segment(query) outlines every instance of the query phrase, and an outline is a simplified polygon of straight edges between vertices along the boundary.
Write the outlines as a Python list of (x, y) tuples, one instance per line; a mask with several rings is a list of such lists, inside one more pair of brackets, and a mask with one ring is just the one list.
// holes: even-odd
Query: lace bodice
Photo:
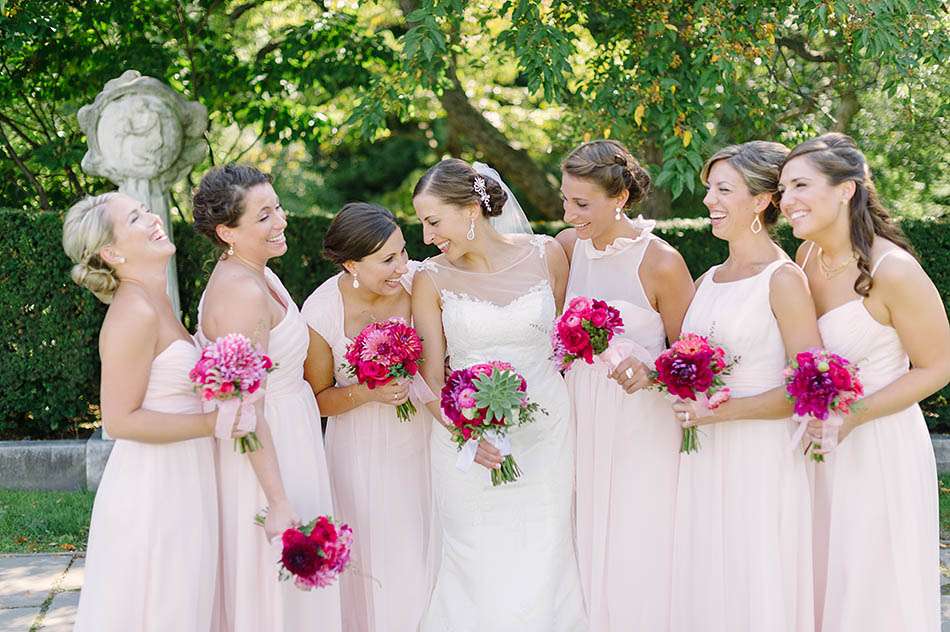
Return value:
[(472, 273), (454, 267), (441, 256), (427, 260), (420, 265), (420, 272), (428, 275), (438, 289), (442, 304), (442, 319), (450, 365), (455, 369), (490, 360), (507, 360), (531, 382), (528, 372), (548, 373), (554, 370), (550, 357), (552, 353), (550, 336), (556, 314), (556, 306), (548, 273), (545, 250), (552, 238), (544, 236), (533, 236), (516, 240), (517, 247), (524, 251), (510, 265), (491, 273)]

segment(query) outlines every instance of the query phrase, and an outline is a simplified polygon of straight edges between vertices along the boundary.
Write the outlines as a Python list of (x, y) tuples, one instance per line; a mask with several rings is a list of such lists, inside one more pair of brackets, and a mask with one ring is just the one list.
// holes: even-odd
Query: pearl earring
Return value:
[(358, 275), (355, 272), (351, 274), (353, 275), (352, 287), (355, 289), (359, 288), (360, 286), (358, 279)]
[(470, 227), (466, 235), (467, 240), (471, 241), (475, 239), (475, 221), (473, 217), (470, 221)]
[(233, 256), (234, 254), (233, 244), (232, 246), (230, 243), (228, 249), (226, 253), (228, 257)]
[(621, 207), (616, 207), (615, 210), (615, 220), (618, 221), (623, 217), (623, 211)]
[(758, 214), (756, 214), (754, 219), (750, 227), (753, 234), (758, 234), (762, 229), (762, 225)]

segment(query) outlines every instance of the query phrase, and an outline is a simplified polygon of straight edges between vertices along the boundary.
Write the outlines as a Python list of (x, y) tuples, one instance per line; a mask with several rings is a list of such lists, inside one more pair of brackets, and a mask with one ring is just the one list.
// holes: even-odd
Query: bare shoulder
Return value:
[(576, 229), (572, 227), (561, 231), (555, 236), (555, 240), (559, 243), (567, 256), (568, 260), (572, 259), (574, 249), (577, 239)]
[(772, 273), (770, 280), (770, 291), (781, 295), (790, 294), (800, 294), (808, 291), (808, 284), (806, 275), (800, 267), (793, 261), (787, 260)]
[(688, 268), (684, 259), (679, 251), (662, 239), (652, 239), (645, 252), (643, 262), (648, 270), (654, 275), (660, 278), (669, 278), (682, 275), (684, 271), (689, 274)]
[(237, 270), (233, 269), (219, 270), (212, 277), (207, 289), (205, 300), (205, 310), (218, 312), (230, 310), (239, 305), (246, 309), (267, 309), (268, 291), (266, 285), (249, 271)]
[(562, 262), (566, 265), (568, 262), (568, 257), (559, 241), (555, 238), (545, 236), (546, 238), (544, 243), (546, 256), (554, 262)]
[(153, 345), (157, 335), (159, 321), (159, 315), (154, 306), (141, 291), (136, 288), (129, 288), (126, 292), (117, 292), (108, 310), (101, 329), (99, 341), (101, 352), (114, 346), (123, 346), (128, 343), (133, 342), (140, 345), (144, 342), (143, 337), (151, 337)]
[[(877, 265), (873, 278), (873, 287), (892, 292), (902, 293), (916, 289), (922, 289), (931, 285), (931, 281), (915, 257), (910, 253), (891, 242), (878, 239), (875, 243), (872, 253), (873, 261), (872, 268)], [(884, 242), (878, 250), (878, 244), (879, 240)]]

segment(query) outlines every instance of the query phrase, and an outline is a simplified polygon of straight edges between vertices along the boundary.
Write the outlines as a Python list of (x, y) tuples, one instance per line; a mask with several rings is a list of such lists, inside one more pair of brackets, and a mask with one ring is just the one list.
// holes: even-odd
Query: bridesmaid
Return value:
[[(259, 410), (257, 432), (263, 448), (247, 454), (235, 453), (231, 441), (219, 441), (217, 455), (221, 524), (221, 587), (216, 627), (231, 632), (288, 632), (318, 629), (322, 632), (342, 629), (338, 585), (310, 592), (300, 591), (290, 582), (278, 582), (279, 543), (267, 542), (290, 525), (333, 512), (319, 417), (312, 391), (302, 377), (309, 332), (296, 306), (276, 275), (266, 267), (268, 260), (286, 253), (286, 217), (268, 176), (249, 166), (229, 165), (214, 168), (204, 175), (194, 194), (194, 227), (225, 252), (214, 268), (199, 308), (198, 337), (203, 343), (235, 331), (247, 335), (270, 356), (276, 367), (269, 375)], [(254, 524), (254, 516), (265, 507), (269, 508), (264, 531)]]
[(418, 627), (431, 587), (429, 545), (431, 513), (428, 446), (431, 418), (423, 403), (416, 401), (418, 413), (410, 422), (399, 422), (394, 410), (410, 396), (407, 382), (393, 381), (383, 387), (370, 390), (347, 373), (345, 355), (348, 345), (366, 325), (396, 317), (411, 322), (410, 295), (412, 276), (407, 261), (404, 237), (391, 212), (375, 204), (349, 203), (335, 216), (324, 238), (324, 257), (341, 268), (341, 272), (324, 282), (305, 302), (301, 313), (310, 327), (310, 347), (303, 374), (315, 392), (321, 412), (329, 417), (326, 440), (335, 516), (349, 523), (357, 534), (352, 555), (352, 571), (342, 576), (343, 629), (348, 632), (412, 631)]
[[(791, 222), (795, 236), (804, 240), (798, 256), (821, 315), (818, 323), (826, 348), (858, 363), (866, 395), (838, 431), (839, 446), (815, 470), (817, 627), (826, 632), (867, 632), (905, 630), (936, 632), (940, 627), (939, 541), (935, 459), (926, 425), (917, 402), (942, 388), (950, 378), (950, 328), (940, 295), (911, 252), (907, 241), (881, 204), (864, 157), (851, 138), (842, 134), (827, 134), (795, 147), (781, 172), (782, 211)], [(820, 439), (820, 428), (811, 428), (811, 439)]]
[(576, 486), (576, 534), (579, 566), (592, 629), (605, 632), (636, 629), (662, 632), (669, 629), (669, 616), (674, 502), (678, 462), (679, 433), (667, 400), (659, 393), (640, 390), (649, 385), (648, 366), (665, 347), (667, 339), (676, 339), (695, 287), (681, 254), (651, 233), (655, 221), (627, 219), (624, 210), (640, 202), (648, 192), (651, 177), (621, 143), (609, 139), (584, 143), (573, 150), (562, 164), (562, 188), (565, 221), (573, 226), (556, 237), (572, 260), (566, 300), (579, 296), (603, 299), (620, 310), (626, 331), (613, 341), (635, 349), (615, 367), (577, 362), (566, 375), (577, 429)]
[(73, 263), (71, 278), (110, 305), (100, 332), (102, 423), (115, 442), (97, 493), (91, 521), (84, 581), (74, 630), (83, 632), (179, 630), (183, 632), (207, 632), (211, 623), (217, 564), (218, 520), (211, 435), (216, 417), (204, 412), (187, 376), (200, 354), (192, 339), (176, 318), (166, 292), (166, 266), (176, 247), (167, 238), (159, 217), (128, 196), (114, 192), (83, 199), (70, 209), (64, 222), (63, 247)]
[(723, 149), (708, 160), (701, 172), (714, 235), (729, 242), (729, 258), (702, 275), (682, 327), (683, 331), (709, 336), (739, 360), (725, 381), (734, 397), (713, 411), (690, 400), (673, 405), (684, 426), (699, 426), (700, 451), (681, 455), (676, 505), (671, 629), (675, 632), (810, 632), (814, 629), (813, 606), (810, 500), (804, 455), (788, 445), (792, 437), (791, 406), (784, 397), (783, 369), (788, 357), (820, 344), (815, 311), (803, 273), (770, 237), (767, 228), (777, 220), (779, 211), (774, 202), (779, 170), (788, 150), (779, 143), (754, 141)]

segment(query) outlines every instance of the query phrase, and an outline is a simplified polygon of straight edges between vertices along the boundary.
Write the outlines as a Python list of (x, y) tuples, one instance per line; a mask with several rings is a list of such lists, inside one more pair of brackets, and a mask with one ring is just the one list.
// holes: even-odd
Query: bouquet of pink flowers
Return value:
[[(358, 382), (372, 389), (386, 385), (393, 379), (405, 379), (414, 380), (422, 360), (422, 342), (415, 329), (399, 318), (392, 318), (386, 321), (371, 323), (362, 330), (348, 347), (345, 357), (349, 373), (357, 378)], [(408, 400), (396, 408), (397, 418), (404, 422), (410, 421), (417, 411), (412, 401)]]
[[(286, 529), (282, 535), (282, 548), (279, 575), (281, 581), (293, 578), (295, 584), (299, 589), (308, 591), (314, 588), (321, 588), (331, 585), (346, 568), (349, 562), (353, 539), (352, 529), (346, 524), (338, 524), (327, 516), (321, 516), (300, 527)], [(256, 523), (263, 526), (265, 518), (264, 514), (258, 514), (255, 519)]]
[(242, 453), (256, 450), (261, 445), (254, 431), (256, 427), (256, 414), (252, 404), (262, 396), (260, 386), (267, 373), (276, 368), (268, 356), (264, 355), (245, 335), (234, 333), (218, 338), (202, 350), (201, 356), (189, 374), (189, 378), (206, 401), (217, 400), (218, 412), (215, 434), (218, 438), (230, 437), (235, 417), (240, 409), (240, 418), (237, 429), (249, 432), (235, 441), (235, 449)]
[(814, 348), (798, 354), (785, 370), (786, 397), (794, 403), (794, 417), (800, 425), (793, 441), (794, 446), (799, 443), (809, 420), (813, 418), (822, 421), (822, 443), (808, 446), (818, 449), (811, 452), (811, 458), (817, 462), (823, 462), (822, 444), (828, 452), (837, 445), (837, 430), (843, 423), (841, 415), (850, 414), (852, 404), (864, 394), (863, 386), (858, 376), (858, 368), (847, 359), (819, 348)]
[(614, 335), (623, 332), (623, 323), (619, 311), (602, 300), (579, 296), (570, 301), (567, 308), (558, 320), (552, 333), (553, 357), (562, 372), (568, 370), (576, 359), (581, 358), (588, 364), (594, 364), (594, 356), (604, 353)]
[[(714, 344), (706, 337), (691, 333), (685, 333), (668, 349), (659, 355), (655, 362), (655, 371), (651, 372), (651, 376), (659, 389), (681, 399), (688, 399), (700, 402), (710, 409), (714, 409), (730, 398), (730, 389), (724, 385), (723, 377), (729, 374), (735, 363), (728, 358), (724, 349)], [(696, 427), (684, 428), (680, 452), (688, 453), (699, 450), (699, 444)]]
[(511, 447), (507, 432), (512, 427), (532, 422), (537, 411), (544, 412), (537, 403), (529, 401), (526, 394), (527, 382), (508, 362), (493, 361), (453, 371), (441, 391), (441, 410), (454, 426), (454, 439), (459, 444), (460, 453), (456, 466), (463, 471), (467, 470), (474, 461), (479, 441), (483, 438), (499, 449), (503, 456), (501, 468), (490, 472), (493, 486), (517, 480), (521, 472), (511, 454)]

